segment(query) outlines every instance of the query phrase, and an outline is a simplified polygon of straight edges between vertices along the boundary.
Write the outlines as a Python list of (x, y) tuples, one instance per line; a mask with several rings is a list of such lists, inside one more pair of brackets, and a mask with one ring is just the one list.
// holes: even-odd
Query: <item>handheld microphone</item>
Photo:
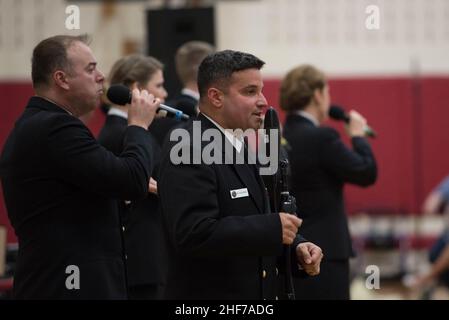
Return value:
[[(348, 123), (350, 122), (350, 118), (347, 114), (343, 108), (337, 105), (331, 105), (329, 111), (329, 117), (335, 120), (342, 121)], [(364, 130), (366, 135), (372, 138), (376, 138), (377, 134), (373, 129), (368, 126), (366, 126)]]
[[(119, 105), (125, 105), (131, 103), (132, 99), (132, 94), (131, 90), (127, 87), (123, 85), (119, 84), (114, 85), (110, 86), (107, 92), (107, 98), (113, 103)], [(169, 114), (173, 115), (176, 120), (188, 120), (189, 116), (185, 114), (181, 111), (163, 104), (160, 104), (158, 110), (164, 110)]]

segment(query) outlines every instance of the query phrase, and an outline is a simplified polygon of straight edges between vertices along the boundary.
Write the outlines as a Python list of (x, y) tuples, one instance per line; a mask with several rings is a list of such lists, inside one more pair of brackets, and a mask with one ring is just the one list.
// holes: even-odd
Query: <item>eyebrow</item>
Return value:
[[(253, 89), (257, 89), (260, 87), (257, 85), (252, 84), (247, 86), (246, 86), (242, 88), (242, 90)], [(263, 87), (262, 85), (261, 90)]]
[(93, 66), (95, 67), (97, 64), (97, 62), (90, 62), (86, 67), (85, 69), (89, 69), (92, 65)]

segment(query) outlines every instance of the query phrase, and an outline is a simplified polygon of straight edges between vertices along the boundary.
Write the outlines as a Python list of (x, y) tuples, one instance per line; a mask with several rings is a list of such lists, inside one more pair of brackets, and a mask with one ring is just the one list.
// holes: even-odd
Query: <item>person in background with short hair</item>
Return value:
[[(171, 100), (166, 104), (180, 110), (191, 118), (195, 118), (198, 112), (199, 94), (197, 84), (198, 67), (204, 58), (209, 54), (215, 51), (214, 47), (208, 43), (200, 41), (189, 41), (178, 48), (175, 57), (176, 70), (179, 78), (184, 88)], [(185, 123), (177, 121), (172, 118), (167, 117), (163, 118), (159, 118), (154, 121), (149, 129), (161, 146), (162, 146), (169, 132), (175, 127), (183, 126)]]
[(197, 84), (198, 68), (203, 59), (208, 55), (214, 52), (215, 48), (209, 43), (201, 41), (189, 41), (180, 46), (177, 51), (175, 57), (175, 62), (177, 74), (183, 86), (181, 91), (174, 99), (170, 101), (170, 105), (178, 109), (191, 116), (195, 116), (198, 112), (199, 93)]

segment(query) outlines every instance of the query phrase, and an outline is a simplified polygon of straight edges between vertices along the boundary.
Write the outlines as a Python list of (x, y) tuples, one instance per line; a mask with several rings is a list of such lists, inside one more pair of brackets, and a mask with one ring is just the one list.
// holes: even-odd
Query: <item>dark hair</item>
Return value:
[(222, 87), (226, 87), (233, 73), (249, 69), (256, 69), (260, 70), (263, 66), (266, 63), (253, 55), (237, 51), (225, 50), (208, 55), (202, 62), (199, 67), (198, 74), (198, 87), (201, 98), (207, 95), (207, 89), (212, 85), (218, 85)]
[(198, 72), (198, 68), (203, 59), (209, 54), (213, 53), (215, 51), (214, 47), (210, 44), (206, 42), (198, 41), (190, 41), (185, 43), (180, 47), (178, 49), (175, 56), (176, 70), (179, 78), (184, 85), (191, 81), (197, 81)]
[(123, 84), (130, 87), (133, 83), (137, 82), (139, 86), (145, 86), (150, 80), (153, 75), (159, 70), (163, 70), (163, 64), (155, 58), (138, 54), (133, 54), (120, 58), (112, 67), (109, 77), (109, 85), (118, 84)]
[(311, 65), (301, 65), (289, 71), (282, 81), (280, 88), (280, 107), (287, 112), (304, 109), (310, 102), (316, 90), (322, 90), (326, 85), (326, 77), (322, 71)]
[(62, 70), (67, 72), (71, 72), (71, 65), (67, 55), (67, 49), (75, 42), (81, 42), (88, 45), (90, 41), (89, 35), (70, 36), (68, 35), (58, 35), (46, 39), (40, 42), (34, 49), (31, 61), (32, 63), (32, 77), (33, 87), (36, 88), (49, 85), (52, 74), (57, 70)]

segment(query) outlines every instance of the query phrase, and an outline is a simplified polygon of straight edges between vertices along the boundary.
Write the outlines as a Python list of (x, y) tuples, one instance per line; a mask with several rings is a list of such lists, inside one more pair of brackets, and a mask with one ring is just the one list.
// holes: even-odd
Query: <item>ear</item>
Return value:
[(69, 84), (67, 80), (67, 76), (65, 72), (61, 70), (58, 70), (53, 73), (53, 79), (56, 85), (66, 90), (69, 90), (70, 88)]
[(315, 89), (313, 96), (313, 101), (314, 99), (315, 103), (319, 105), (323, 100), (323, 90), (321, 89)]
[(207, 94), (208, 98), (212, 105), (216, 107), (217, 108), (221, 108), (223, 105), (224, 99), (224, 95), (222, 91), (216, 88), (212, 88), (214, 87), (208, 89)]

